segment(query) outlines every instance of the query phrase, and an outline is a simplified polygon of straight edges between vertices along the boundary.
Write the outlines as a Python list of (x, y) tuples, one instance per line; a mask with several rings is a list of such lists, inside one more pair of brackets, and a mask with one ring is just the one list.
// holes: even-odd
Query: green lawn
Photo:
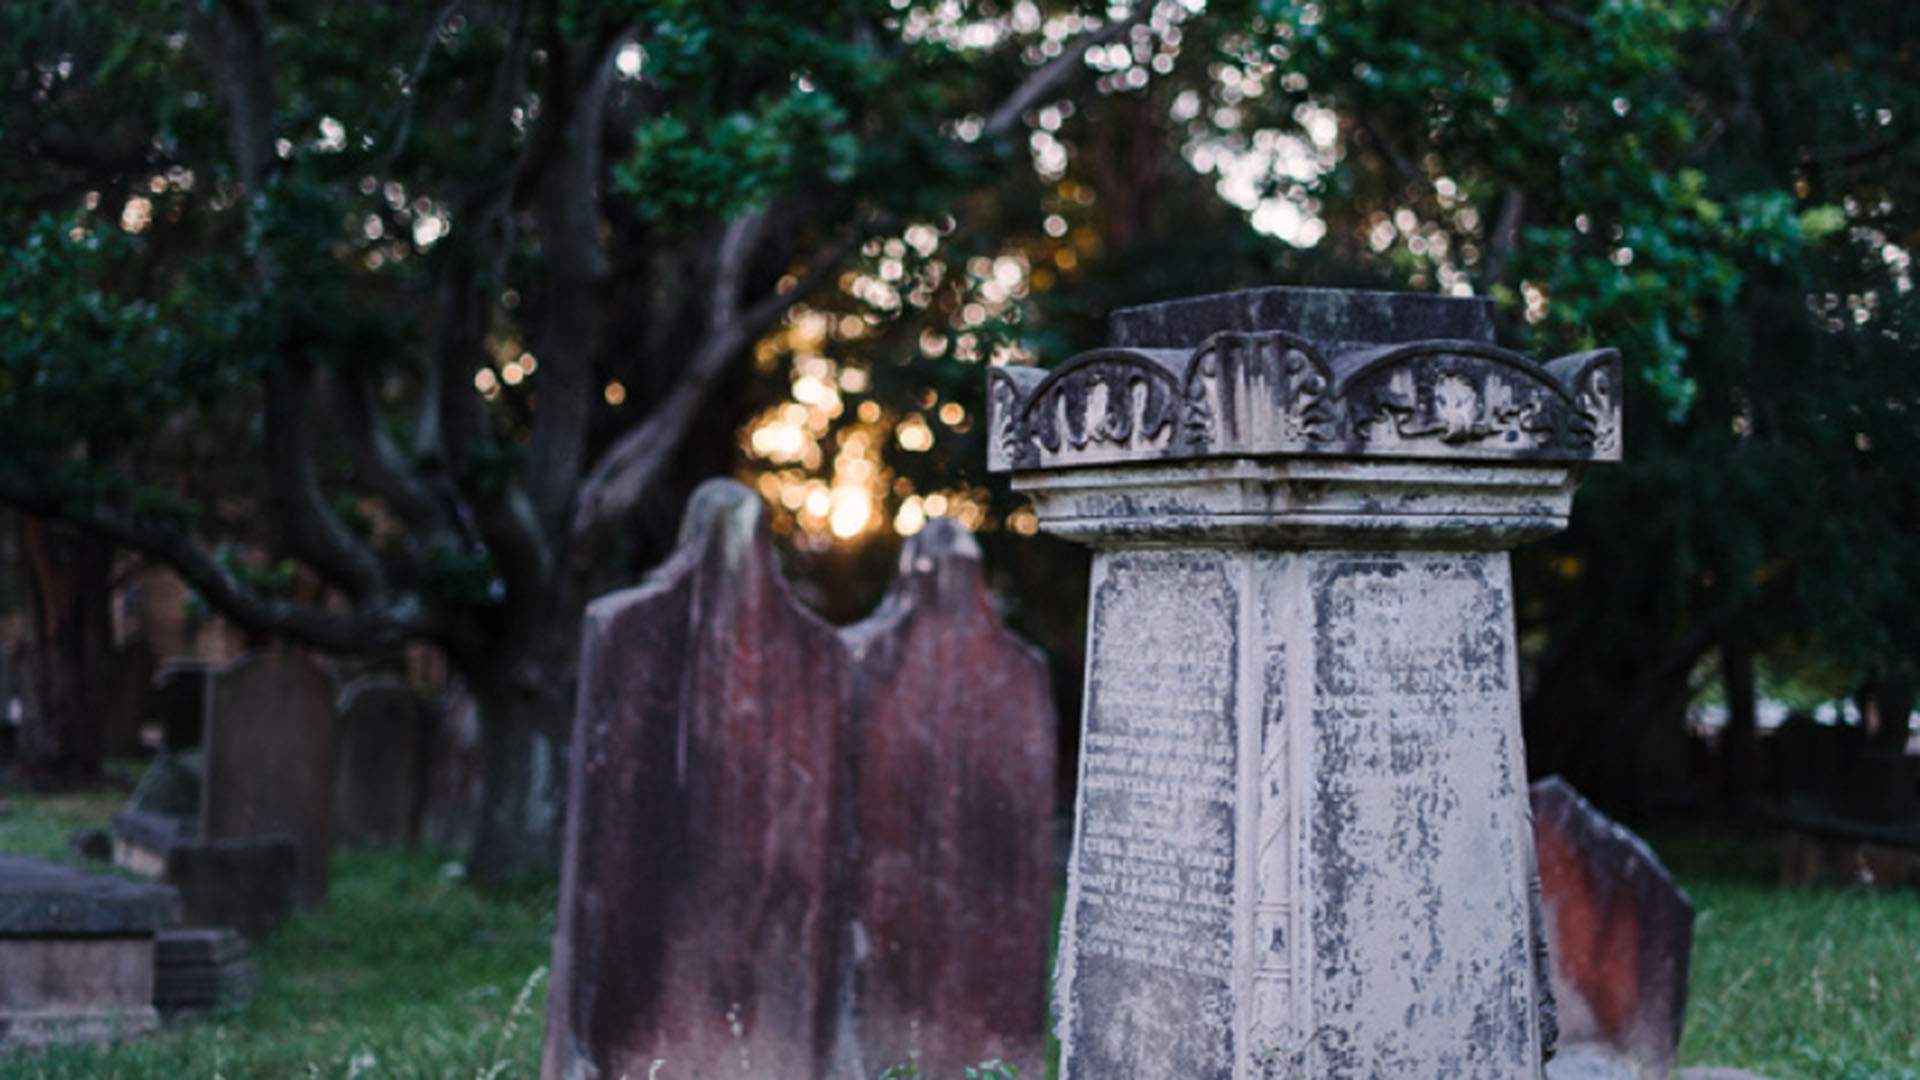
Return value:
[(1736, 1065), (1781, 1080), (1887, 1080), (1920, 1078), (1920, 893), (1873, 893), (1851, 890), (1783, 890), (1775, 886), (1775, 841), (1764, 834), (1735, 839), (1697, 829), (1657, 831), (1653, 842), (1695, 902), (1697, 918), (1683, 1063)]
[[(342, 853), (334, 861), (330, 901), (324, 911), (297, 918), (254, 950), (261, 980), (258, 998), (244, 1010), (167, 1027), (156, 1037), (108, 1050), (58, 1049), (40, 1057), (0, 1061), (0, 1077), (71, 1080), (160, 1080), (268, 1078), (521, 1078), (536, 1077), (555, 889), (541, 883), (499, 894), (483, 894), (448, 873), (449, 865), (431, 855)], [(7, 800), (12, 810), (0, 820), (0, 850), (62, 857), (67, 829), (103, 823), (122, 799), (119, 795)]]
[[(335, 859), (332, 897), (325, 911), (298, 918), (255, 949), (262, 979), (259, 997), (247, 1009), (168, 1028), (155, 1038), (105, 1051), (74, 1048), (0, 1062), (0, 1078), (171, 1080), (178, 1078), (523, 1078), (536, 1076), (554, 895), (551, 884), (533, 884), (503, 893), (480, 893), (432, 855), (343, 853)], [(1772, 887), (1772, 845), (1765, 835), (1733, 839), (1697, 829), (1662, 829), (1652, 839), (1691, 893), (1699, 912), (1684, 1062), (1744, 1067), (1779, 1080), (1920, 1079), (1920, 933), (1920, 896), (1784, 891)], [(73, 828), (104, 823), (123, 796), (106, 793), (54, 798), (6, 797), (0, 815), (0, 850), (66, 859), (65, 836)]]

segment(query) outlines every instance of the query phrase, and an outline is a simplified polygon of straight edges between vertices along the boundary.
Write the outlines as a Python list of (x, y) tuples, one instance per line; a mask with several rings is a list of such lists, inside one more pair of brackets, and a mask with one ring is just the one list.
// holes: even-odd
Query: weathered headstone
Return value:
[(104, 699), (103, 732), (106, 752), (111, 756), (129, 757), (143, 753), (140, 729), (148, 714), (148, 702), (156, 672), (156, 661), (152, 649), (143, 641), (135, 640), (116, 652)]
[(391, 847), (411, 845), (418, 836), (425, 797), (432, 721), (423, 703), (401, 677), (378, 674), (357, 679), (342, 689), (336, 704), (336, 743), (334, 785), (334, 832), (337, 843), (360, 847)]
[(1044, 1076), (1043, 990), (1053, 882), (1051, 848), (1057, 735), (1048, 672), (1042, 654), (1001, 627), (985, 590), (978, 546), (962, 526), (938, 518), (905, 545), (894, 586), (875, 615), (843, 632), (855, 658), (855, 751), (854, 1012), (860, 1076), (875, 1076), (885, 1067), (913, 1061), (927, 1077), (959, 1077), (965, 1067), (990, 1058), (1009, 1062), (1024, 1076)]
[(210, 682), (204, 745), (205, 779), (201, 809), (201, 840), (250, 842), (280, 837), (292, 840), (298, 853), (297, 904), (305, 909), (319, 906), (326, 897), (332, 833), (333, 692), (327, 677), (302, 653), (279, 649), (252, 654), (215, 673)]
[(810, 1080), (827, 1074), (836, 1021), (837, 945), (845, 903), (835, 794), (841, 782), (840, 731), (848, 708), (851, 673), (847, 651), (832, 628), (792, 602), (753, 494), (736, 484), (705, 485), (693, 496), (676, 554), (640, 586), (596, 600), (585, 621), (579, 704), (572, 745), (570, 809), (543, 1067), (546, 1080), (648, 1076), (657, 1061), (663, 1076)]
[(1559, 777), (1536, 782), (1531, 790), (1537, 852), (1552, 959), (1552, 977), (1565, 1063), (1556, 1060), (1554, 1075), (1572, 1075), (1572, 1062), (1588, 1058), (1610, 1065), (1626, 1077), (1669, 1075), (1674, 1065), (1683, 1024), (1694, 915), (1692, 904), (1644, 841), (1600, 813)]
[(10, 1045), (37, 1046), (57, 1042), (92, 1042), (138, 1035), (153, 1029), (157, 1018), (153, 1005), (155, 932), (177, 918), (178, 901), (171, 888), (80, 872), (30, 858), (0, 855), (0, 1049)]
[(171, 753), (163, 750), (145, 771), (125, 807), (112, 820), (113, 862), (123, 869), (151, 877), (163, 876), (168, 850), (179, 844), (197, 841), (205, 769), (198, 751)]
[(160, 664), (147, 700), (148, 715), (160, 725), (163, 749), (176, 752), (199, 747), (204, 733), (208, 682), (216, 666), (208, 661), (192, 657), (173, 657)]
[(422, 839), (429, 847), (442, 851), (465, 854), (473, 848), (482, 807), (484, 772), (484, 752), (477, 704), (464, 687), (456, 683), (443, 692), (435, 704), (427, 767), (427, 793), (422, 822)]
[(1079, 804), (1055, 992), (1064, 1080), (1223, 1080), (1253, 1077), (1538, 1077), (1543, 1052), (1530, 886), (1534, 869), (1520, 733), (1509, 547), (1565, 527), (1579, 466), (1620, 456), (1619, 358), (1608, 350), (1540, 363), (1494, 345), (1486, 301), (1322, 290), (1263, 290), (1117, 312), (1108, 348), (1077, 356), (1051, 371), (1000, 366), (989, 373), (989, 463), (1031, 498), (1043, 529), (1095, 548)]

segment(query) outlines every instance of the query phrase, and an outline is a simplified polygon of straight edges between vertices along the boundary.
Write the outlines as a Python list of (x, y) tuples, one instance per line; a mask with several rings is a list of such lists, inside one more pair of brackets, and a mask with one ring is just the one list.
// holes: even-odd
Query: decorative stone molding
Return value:
[(1315, 341), (1285, 330), (1215, 332), (1192, 349), (1102, 348), (1075, 356), (1054, 370), (1004, 366), (990, 371), (990, 470), (1019, 471), (1130, 461), (1285, 455), (1392, 457), (1567, 462), (1618, 461), (1621, 451), (1620, 361), (1614, 349), (1577, 353), (1541, 365), (1526, 355), (1485, 342), (1445, 339), (1388, 343)]

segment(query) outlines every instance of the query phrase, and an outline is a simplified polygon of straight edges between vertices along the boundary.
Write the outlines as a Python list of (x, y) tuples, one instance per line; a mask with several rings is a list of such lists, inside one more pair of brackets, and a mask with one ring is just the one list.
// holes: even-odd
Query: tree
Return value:
[(374, 652), (421, 640), (441, 646), (480, 701), (486, 741), (486, 813), (473, 861), (497, 878), (554, 859), (579, 618), (585, 601), (656, 550), (687, 482), (677, 465), (731, 439), (737, 419), (720, 392), (795, 302), (832, 285), (866, 240), (934, 224), (998, 180), (1032, 109), (1083, 87), (1089, 50), (1175, 34), (1185, 8), (861, 2), (833, 5), (456, 0), (419, 11), (403, 5), (146, 2), (100, 10), (48, 0), (9, 7), (0, 30), (9, 93), (0, 109), (0, 201), (12, 226), (0, 291), (0, 499), (175, 566), (212, 607), (248, 626), (339, 652)]

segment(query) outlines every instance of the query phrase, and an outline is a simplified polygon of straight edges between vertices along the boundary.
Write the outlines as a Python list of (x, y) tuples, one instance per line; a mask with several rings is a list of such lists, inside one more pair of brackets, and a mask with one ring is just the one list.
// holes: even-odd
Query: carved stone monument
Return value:
[(1621, 455), (1620, 368), (1612, 350), (1568, 356), (1544, 365), (1495, 345), (1486, 301), (1329, 290), (1267, 289), (1119, 311), (1110, 322), (1112, 345), (1045, 370), (999, 366), (989, 373), (989, 463), (1031, 498), (1043, 529), (1094, 547), (1080, 791), (1056, 981), (1056, 1018), (1065, 1080), (1239, 1080), (1251, 1077), (1537, 1078), (1547, 1033), (1537, 1006), (1539, 937), (1532, 911), (1533, 855), (1520, 729), (1508, 548), (1565, 527), (1580, 466)]

